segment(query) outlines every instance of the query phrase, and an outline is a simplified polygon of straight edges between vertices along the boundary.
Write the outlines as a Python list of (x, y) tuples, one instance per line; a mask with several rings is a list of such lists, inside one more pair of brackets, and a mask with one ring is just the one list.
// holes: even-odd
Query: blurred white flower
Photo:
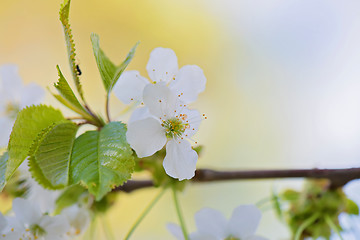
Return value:
[(88, 210), (84, 208), (75, 205), (72, 206), (64, 209), (61, 213), (61, 215), (65, 216), (67, 219), (70, 225), (70, 229), (67, 234), (69, 236), (74, 237), (82, 235), (86, 230), (88, 228), (90, 221), (90, 214)]
[(8, 224), (0, 239), (7, 239), (11, 240), (20, 239), (28, 239), (51, 240), (59, 240), (67, 238), (66, 233), (69, 229), (69, 224), (67, 221), (65, 216), (58, 215), (52, 217), (48, 215), (41, 212), (39, 206), (28, 200), (18, 198), (13, 199), (13, 205), (12, 209), (16, 216), (7, 218)]
[(0, 235), (1, 235), (7, 226), (8, 224), (6, 219), (2, 214), (0, 211)]
[(198, 130), (202, 118), (197, 110), (189, 110), (169, 88), (163, 82), (153, 84), (149, 84), (144, 89), (143, 96), (143, 100), (148, 110), (148, 117), (137, 119), (129, 123), (126, 136), (129, 143), (140, 158), (150, 156), (162, 148), (166, 143), (166, 155), (163, 164), (165, 170), (168, 175), (179, 180), (187, 179), (191, 179), (194, 175), (196, 164), (198, 157), (197, 153), (192, 149), (191, 144), (184, 138), (191, 138)]
[[(204, 208), (195, 214), (195, 220), (197, 228), (196, 232), (190, 234), (190, 240), (267, 240), (265, 238), (255, 235), (256, 230), (259, 224), (261, 217), (261, 212), (253, 205), (243, 205), (236, 208), (233, 212), (229, 221), (222, 214), (222, 213), (216, 210), (208, 208)], [(174, 224), (168, 224), (167, 226), (169, 231), (179, 240), (184, 240), (184, 237), (180, 227)]]
[(151, 81), (141, 76), (138, 71), (127, 71), (123, 73), (114, 87), (113, 92), (121, 101), (127, 104), (131, 103), (133, 101), (139, 103), (143, 101), (143, 90), (145, 86), (151, 83), (157, 83), (162, 82), (169, 86), (170, 89), (177, 95), (179, 95), (179, 99), (186, 104), (193, 102), (197, 99), (197, 95), (205, 90), (206, 78), (201, 68), (195, 65), (186, 65), (179, 70), (178, 67), (177, 57), (173, 50), (165, 48), (156, 48), (152, 51), (146, 68)]
[(42, 100), (44, 95), (44, 91), (41, 87), (36, 84), (32, 83), (25, 86), (22, 83), (22, 81), (18, 73), (18, 66), (9, 64), (0, 66), (0, 124), (1, 128), (0, 135), (0, 147), (4, 147), (7, 146), (10, 134), (17, 114), (20, 110), (26, 106), (34, 104), (39, 104)]

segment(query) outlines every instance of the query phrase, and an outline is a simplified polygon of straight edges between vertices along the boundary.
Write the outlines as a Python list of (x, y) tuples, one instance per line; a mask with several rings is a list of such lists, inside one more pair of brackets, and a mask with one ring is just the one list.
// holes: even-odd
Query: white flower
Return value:
[(7, 146), (9, 138), (17, 113), (23, 108), (28, 105), (35, 104), (39, 104), (44, 96), (44, 90), (38, 85), (33, 83), (23, 86), (22, 81), (18, 73), (18, 66), (9, 64), (7, 65), (0, 66), (0, 124), (1, 128), (0, 135), (0, 147), (4, 147)]
[(152, 51), (146, 68), (151, 81), (141, 76), (138, 71), (127, 71), (123, 73), (114, 87), (113, 92), (121, 101), (127, 104), (133, 101), (139, 103), (143, 101), (143, 90), (145, 86), (151, 83), (157, 83), (162, 82), (169, 86), (169, 87), (177, 96), (178, 94), (181, 101), (186, 104), (193, 102), (197, 99), (198, 94), (204, 91), (206, 82), (206, 79), (201, 68), (195, 65), (186, 65), (179, 70), (178, 67), (177, 57), (173, 50), (165, 48), (156, 48)]
[(2, 214), (1, 212), (0, 214), (0, 235), (1, 235), (7, 226), (8, 224), (6, 219)]
[(64, 209), (61, 213), (61, 215), (65, 216), (67, 219), (70, 225), (70, 229), (67, 234), (68, 236), (72, 236), (73, 237), (82, 235), (85, 231), (89, 225), (90, 221), (90, 214), (88, 210), (84, 208), (82, 208), (76, 205), (72, 206)]
[[(261, 218), (261, 212), (253, 205), (243, 205), (236, 208), (233, 212), (229, 221), (218, 211), (208, 208), (204, 208), (195, 214), (195, 220), (197, 228), (196, 232), (190, 234), (190, 240), (267, 240), (265, 238), (255, 235), (255, 233)], [(167, 226), (169, 231), (179, 240), (183, 240), (184, 238), (180, 227), (174, 224), (168, 224)]]
[(10, 239), (8, 240), (23, 239), (56, 240), (66, 239), (66, 235), (65, 235), (69, 228), (69, 225), (65, 217), (60, 215), (54, 216), (52, 217), (48, 215), (41, 212), (39, 206), (28, 200), (17, 198), (13, 200), (13, 205), (12, 209), (16, 216), (7, 218), (8, 223), (7, 230), (4, 231), (2, 236), (0, 236), (0, 239)]
[(129, 143), (140, 158), (153, 155), (156, 151), (161, 150), (166, 143), (166, 155), (163, 164), (166, 173), (170, 176), (180, 180), (187, 179), (191, 179), (194, 175), (196, 164), (198, 157), (197, 153), (191, 148), (191, 144), (184, 138), (191, 138), (197, 131), (202, 120), (198, 110), (190, 110), (186, 108), (172, 91), (163, 83), (148, 84), (144, 89), (143, 100), (149, 112), (149, 116), (144, 119), (136, 120), (129, 123), (126, 136)]

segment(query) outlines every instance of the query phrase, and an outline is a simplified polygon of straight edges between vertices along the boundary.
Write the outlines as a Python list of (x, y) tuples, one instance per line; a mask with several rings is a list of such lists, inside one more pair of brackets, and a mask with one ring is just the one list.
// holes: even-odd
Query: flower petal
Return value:
[(184, 133), (186, 137), (192, 137), (199, 129), (202, 119), (201, 114), (196, 110), (191, 110), (187, 108), (183, 108), (181, 111), (182, 114), (185, 115), (185, 122), (189, 124), (189, 128), (186, 128)]
[(180, 181), (186, 179), (191, 179), (195, 174), (196, 164), (198, 157), (197, 153), (191, 147), (190, 143), (185, 140), (173, 139), (167, 142), (166, 149), (166, 154), (165, 158), (163, 162), (163, 166), (165, 170), (168, 175), (174, 178), (178, 178)]
[(13, 64), (5, 64), (7, 65), (2, 65), (0, 68), (0, 79), (2, 82), (2, 89), (3, 87), (2, 95), (5, 95), (7, 100), (14, 100), (19, 101), (21, 96), (19, 88), (20, 90), (22, 86), (22, 81), (18, 72), (18, 66)]
[(145, 119), (133, 122), (128, 125), (128, 130), (126, 134), (127, 140), (132, 148), (134, 149), (139, 158), (150, 156), (153, 155), (156, 151), (160, 150), (165, 144), (167, 139), (166, 138), (164, 130), (160, 123), (157, 119), (151, 118), (147, 118)]
[(39, 224), (46, 232), (46, 239), (50, 239), (48, 240), (54, 239), (51, 237), (55, 237), (64, 234), (69, 230), (70, 226), (65, 216), (61, 215), (57, 215), (53, 217), (47, 216), (49, 215), (44, 215), (41, 220)]
[(0, 233), (2, 233), (2, 232), (6, 227), (8, 224), (6, 219), (0, 211)]
[(203, 208), (195, 214), (195, 220), (198, 231), (198, 232), (202, 233), (206, 233), (217, 238), (218, 239), (223, 239), (227, 237), (226, 235), (226, 231), (227, 221), (226, 219), (221, 212), (218, 211), (210, 208)]
[(238, 207), (234, 210), (228, 225), (228, 229), (229, 233), (238, 238), (242, 239), (246, 239), (254, 235), (259, 224), (261, 218), (261, 214), (260, 210), (253, 205), (243, 205)]
[(135, 109), (132, 114), (130, 118), (128, 123), (134, 122), (135, 121), (142, 120), (149, 117), (153, 117), (152, 116), (150, 113), (148, 108), (146, 107), (139, 107)]
[(179, 72), (174, 81), (171, 82), (170, 87), (176, 94), (176, 95), (180, 95), (180, 100), (185, 103), (190, 103), (196, 101), (198, 94), (204, 91), (206, 83), (206, 78), (201, 68), (195, 65), (188, 65), (181, 68)]
[(128, 104), (132, 102), (133, 101), (142, 102), (142, 96), (144, 88), (150, 82), (144, 77), (142, 77), (138, 71), (125, 71), (120, 77), (113, 89), (113, 91), (116, 97), (122, 101), (123, 103)]
[(143, 99), (145, 106), (149, 108), (149, 112), (153, 115), (159, 118), (170, 118), (174, 116), (178, 107), (179, 103), (178, 97), (163, 83), (158, 83), (156, 84), (151, 84), (147, 85), (144, 89), (143, 95)]
[(147, 70), (150, 78), (155, 82), (158, 82), (163, 81), (167, 83), (175, 77), (178, 71), (178, 67), (177, 58), (175, 53), (173, 50), (166, 48), (162, 48), (158, 47), (160, 48), (156, 48), (151, 52), (149, 60), (146, 67)]
[(45, 95), (45, 93), (44, 89), (40, 86), (34, 83), (31, 83), (21, 89), (21, 93), (20, 108), (25, 108), (23, 107), (29, 106), (35, 104), (39, 104), (42, 102)]
[(212, 235), (210, 235), (206, 233), (195, 232), (190, 234), (190, 240), (220, 240), (220, 239), (222, 240), (222, 238), (218, 238)]
[(20, 198), (15, 198), (13, 201), (12, 209), (15, 214), (17, 219), (24, 224), (31, 225), (39, 222), (42, 216), (42, 214), (38, 205), (33, 202), (32, 201)]
[(69, 222), (70, 226), (76, 230), (75, 232), (78, 232), (77, 235), (81, 234), (88, 226), (90, 222), (90, 215), (88, 210), (84, 208), (81, 208), (76, 205), (72, 206), (64, 209), (61, 214), (65, 216)]
[(268, 240), (268, 239), (263, 237), (254, 235), (255, 236), (252, 236), (244, 240)]
[(168, 230), (172, 235), (176, 237), (177, 240), (183, 240), (185, 239), (182, 231), (181, 227), (176, 224), (172, 223), (168, 223), (166, 226)]
[(9, 141), (10, 133), (11, 133), (14, 122), (14, 121), (8, 118), (4, 117), (0, 117), (0, 124), (1, 128), (0, 135), (0, 148), (3, 147), (7, 146)]

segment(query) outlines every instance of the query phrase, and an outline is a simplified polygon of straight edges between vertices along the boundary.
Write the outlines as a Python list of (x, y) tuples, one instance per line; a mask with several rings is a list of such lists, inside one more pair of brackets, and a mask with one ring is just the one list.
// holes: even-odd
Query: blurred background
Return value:
[[(81, 78), (88, 101), (99, 111), (103, 110), (105, 95), (100, 78), (92, 52), (90, 37), (91, 32), (99, 33), (102, 48), (114, 62), (120, 63), (130, 49), (137, 41), (141, 42), (134, 59), (128, 68), (138, 70), (146, 77), (145, 67), (151, 50), (158, 46), (171, 48), (177, 53), (179, 65), (196, 64), (203, 68), (208, 81), (206, 90), (192, 106), (207, 114), (209, 120), (203, 121), (197, 140), (206, 147), (197, 167), (209, 167), (219, 169), (248, 169), (338, 167), (360, 166), (360, 159), (360, 33), (360, 2), (353, 0), (344, 1), (324, 0), (152, 0), (72, 0), (70, 19), (77, 48), (77, 54), (83, 74)], [(58, 16), (61, 0), (0, 0), (0, 64), (13, 63), (19, 66), (21, 76), (26, 83), (35, 82), (54, 91), (52, 84), (58, 79), (55, 65), (59, 64), (64, 74), (70, 78), (63, 32)], [(279, 190), (286, 186), (295, 187), (302, 183), (297, 180), (276, 180), (202, 184), (188, 186), (181, 197), (183, 210), (189, 230), (195, 230), (193, 215), (203, 207), (210, 207), (220, 210), (228, 217), (237, 205), (255, 203), (269, 196), (271, 189)], [(157, 194), (157, 190), (142, 190), (128, 195), (121, 193), (114, 208), (106, 217), (117, 238), (122, 239), (151, 198)], [(132, 239), (173, 239), (164, 226), (168, 222), (178, 222), (170, 194), (167, 194), (141, 224)], [(288, 229), (275, 219), (273, 212), (265, 209), (258, 233), (271, 239), (289, 239)], [(117, 115), (126, 107), (113, 97), (111, 104), (112, 116)], [(61, 108), (48, 92), (46, 101)]]

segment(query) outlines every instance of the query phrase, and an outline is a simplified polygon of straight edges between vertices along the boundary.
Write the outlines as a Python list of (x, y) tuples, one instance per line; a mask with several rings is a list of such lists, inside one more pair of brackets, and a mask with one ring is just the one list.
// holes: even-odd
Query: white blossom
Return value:
[(42, 213), (38, 205), (28, 200), (17, 198), (13, 199), (13, 205), (12, 209), (15, 215), (15, 216), (6, 218), (8, 223), (0, 238), (1, 239), (15, 240), (19, 239), (28, 240), (32, 239), (47, 240), (56, 240), (67, 239), (66, 233), (69, 229), (69, 224), (65, 216), (60, 215), (54, 216), (50, 216), (44, 213)]
[[(195, 214), (195, 220), (197, 228), (197, 231), (190, 234), (189, 237), (190, 240), (265, 240), (267, 239), (256, 235), (255, 234), (261, 218), (261, 212), (253, 205), (241, 205), (234, 210), (229, 221), (222, 214), (222, 213), (216, 210), (208, 208), (204, 208)], [(184, 236), (179, 226), (172, 224), (167, 225), (169, 231), (179, 240), (184, 240)]]
[(189, 110), (169, 88), (163, 82), (153, 84), (149, 84), (144, 88), (143, 97), (144, 103), (148, 110), (148, 117), (141, 119), (137, 119), (129, 123), (126, 136), (129, 143), (139, 157), (145, 157), (153, 155), (156, 151), (161, 150), (166, 143), (166, 155), (163, 164), (165, 170), (168, 175), (179, 180), (187, 179), (191, 179), (194, 175), (196, 164), (198, 157), (197, 153), (192, 149), (191, 145), (186, 138), (191, 138), (198, 130), (202, 118), (197, 110)]
[(90, 221), (90, 214), (88, 210), (82, 207), (76, 206), (78, 205), (73, 205), (73, 206), (66, 208), (62, 210), (61, 215), (65, 216), (68, 221), (70, 225), (70, 229), (67, 233), (68, 236), (73, 237), (79, 236), (83, 234), (86, 230), (88, 228)]
[(185, 104), (193, 102), (197, 99), (198, 94), (205, 90), (206, 78), (201, 68), (195, 65), (187, 65), (178, 70), (178, 63), (176, 55), (173, 50), (166, 48), (155, 48), (151, 53), (146, 69), (151, 80), (142, 77), (138, 71), (127, 71), (122, 74), (113, 89), (114, 94), (123, 102), (127, 104), (134, 102), (139, 103), (143, 101), (143, 89), (149, 84), (163, 82), (177, 95), (179, 95), (179, 99)]
[(32, 83), (24, 86), (20, 77), (18, 73), (18, 68), (16, 65), (8, 64), (0, 66), (0, 124), (1, 128), (0, 135), (0, 147), (4, 147), (7, 146), (10, 134), (17, 114), (20, 110), (26, 106), (33, 104), (39, 104), (44, 96), (44, 91), (41, 87), (36, 84)]

